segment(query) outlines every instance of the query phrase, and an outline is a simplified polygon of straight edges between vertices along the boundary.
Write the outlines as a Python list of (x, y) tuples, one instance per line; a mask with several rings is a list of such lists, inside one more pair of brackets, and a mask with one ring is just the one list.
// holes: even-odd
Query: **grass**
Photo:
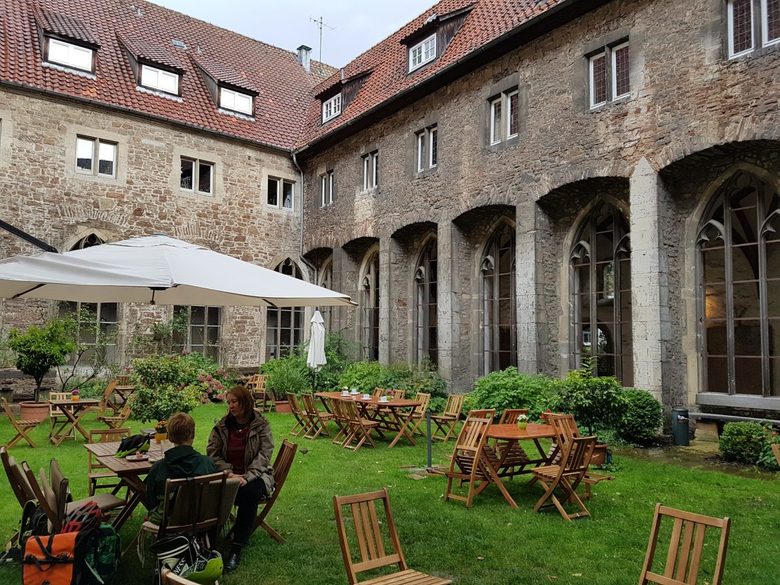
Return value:
[[(223, 580), (227, 585), (245, 583), (254, 578), (266, 585), (347, 583), (337, 538), (331, 497), (388, 487), (406, 559), (414, 569), (452, 578), (456, 584), (504, 585), (543, 583), (605, 585), (636, 582), (643, 560), (655, 502), (710, 515), (731, 517), (733, 522), (724, 582), (743, 585), (768, 583), (768, 575), (780, 575), (780, 488), (779, 478), (769, 474), (734, 475), (706, 464), (694, 467), (667, 460), (633, 456), (630, 452), (616, 454), (615, 481), (599, 483), (589, 507), (593, 517), (566, 524), (555, 511), (534, 515), (532, 508), (541, 491), (522, 477), (507, 483), (520, 509), (509, 508), (495, 487), (488, 488), (468, 511), (461, 503), (443, 501), (444, 479), (436, 475), (414, 480), (409, 467), (425, 467), (425, 443), (413, 447), (403, 443), (390, 450), (381, 441), (376, 449), (364, 448), (356, 453), (338, 448), (324, 437), (314, 441), (291, 437), (288, 433), (293, 421), (289, 415), (269, 414), (277, 444), (286, 437), (301, 445), (287, 483), (269, 519), (288, 541), (280, 546), (262, 531), (255, 534), (238, 571)], [(57, 448), (46, 445), (48, 427), (45, 423), (33, 432), (39, 448), (16, 445), (11, 454), (38, 469), (55, 456), (69, 477), (76, 498), (86, 495), (86, 453), (81, 441), (67, 441)], [(0, 492), (0, 537), (7, 539), (19, 521), (20, 511), (7, 484)], [(203, 451), (212, 423), (225, 411), (221, 405), (203, 405), (194, 413), (198, 426), (196, 446)], [(125, 557), (114, 585), (132, 585), (151, 579), (149, 567), (142, 569), (133, 553)], [(445, 464), (453, 442), (433, 445), (434, 464)], [(14, 566), (0, 567), (0, 583), (20, 582), (19, 569)], [(133, 537), (143, 514), (139, 509), (121, 531), (125, 541)], [(6, 419), (0, 422), (0, 444), (9, 440), (12, 432)], [(89, 414), (87, 426), (100, 427)], [(133, 422), (134, 430), (150, 426)]]

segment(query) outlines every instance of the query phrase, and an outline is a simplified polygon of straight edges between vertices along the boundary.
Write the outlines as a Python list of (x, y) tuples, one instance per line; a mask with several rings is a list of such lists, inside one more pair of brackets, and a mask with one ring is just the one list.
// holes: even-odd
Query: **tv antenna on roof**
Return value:
[(330, 26), (324, 22), (323, 17), (321, 16), (317, 19), (310, 17), (310, 21), (316, 23), (319, 29), (319, 60), (322, 64), (322, 50), (323, 32), (323, 28), (327, 28), (331, 30), (335, 30), (335, 28)]

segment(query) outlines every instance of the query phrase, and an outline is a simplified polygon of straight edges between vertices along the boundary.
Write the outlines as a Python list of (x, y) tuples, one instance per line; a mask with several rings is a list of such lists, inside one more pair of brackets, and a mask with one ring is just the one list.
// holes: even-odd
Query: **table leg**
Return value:
[(406, 437), (412, 445), (417, 445), (411, 433), (407, 432), (407, 429), (412, 419), (413, 411), (410, 412), (407, 417), (403, 418), (394, 411), (391, 411), (391, 415), (395, 420), (398, 426), (398, 431), (395, 437), (388, 447), (391, 448), (399, 441), (402, 436)]
[(121, 481), (129, 488), (129, 496), (126, 504), (111, 523), (118, 532), (125, 522), (131, 517), (134, 510), (141, 501), (145, 491), (143, 483), (138, 477), (124, 476)]

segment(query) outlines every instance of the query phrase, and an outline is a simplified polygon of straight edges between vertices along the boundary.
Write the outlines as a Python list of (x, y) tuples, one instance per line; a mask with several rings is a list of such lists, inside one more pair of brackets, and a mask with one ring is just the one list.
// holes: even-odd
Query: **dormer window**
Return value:
[(436, 35), (434, 34), (409, 48), (409, 73), (419, 68), (425, 64), (432, 61), (436, 58)]
[(341, 113), (342, 99), (341, 93), (340, 93), (322, 103), (322, 121), (323, 123), (337, 116)]
[(47, 61), (56, 64), (89, 72), (93, 72), (94, 53), (93, 49), (68, 42), (50, 37), (47, 37)]
[(175, 95), (179, 95), (179, 75), (175, 73), (144, 64), (141, 68), (141, 74), (140, 85), (147, 88), (156, 90)]
[(248, 115), (253, 115), (253, 99), (251, 95), (246, 94), (223, 87), (221, 87), (220, 90), (219, 107)]

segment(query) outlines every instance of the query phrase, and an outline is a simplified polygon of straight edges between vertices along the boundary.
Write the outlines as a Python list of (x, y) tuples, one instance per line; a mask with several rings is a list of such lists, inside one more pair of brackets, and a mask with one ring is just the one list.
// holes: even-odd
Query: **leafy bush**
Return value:
[(412, 366), (408, 364), (394, 364), (387, 366), (375, 361), (362, 361), (349, 364), (340, 379), (340, 387), (354, 388), (361, 392), (372, 393), (375, 388), (403, 389), (408, 397), (413, 397), (419, 392), (425, 392), (431, 394), (431, 410), (442, 409), (446, 395), (446, 381), (435, 371), (430, 363), (425, 363), (419, 366)]
[(561, 411), (573, 414), (576, 420), (587, 428), (588, 434), (592, 434), (597, 427), (613, 427), (621, 420), (625, 407), (620, 384), (614, 377), (595, 377), (590, 369), (584, 369), (570, 371), (566, 378), (559, 383), (560, 390), (556, 406)]
[(312, 372), (312, 387), (315, 387), (314, 380), (316, 378), (316, 389), (323, 391), (336, 391), (340, 389), (340, 379), (346, 369), (357, 354), (358, 346), (356, 343), (348, 341), (338, 332), (331, 332), (327, 334), (325, 341), (325, 352), (327, 363), (320, 368), (316, 373)]
[(719, 446), (722, 455), (725, 460), (754, 465), (759, 461), (765, 448), (769, 443), (768, 430), (758, 423), (748, 422), (732, 422), (725, 425), (720, 439)]
[(651, 443), (657, 435), (658, 430), (662, 423), (662, 406), (653, 396), (650, 392), (641, 389), (627, 388), (622, 391), (622, 396), (625, 403), (625, 409), (616, 426), (621, 439), (629, 443), (644, 445)]
[(23, 373), (33, 377), (36, 384), (33, 400), (38, 401), (41, 384), (44, 377), (51, 368), (65, 364), (70, 353), (76, 351), (76, 345), (73, 334), (75, 323), (72, 319), (53, 319), (42, 326), (30, 325), (25, 332), (15, 328), (10, 330), (8, 340), (8, 345), (16, 354), (16, 367)]
[(525, 408), (529, 410), (529, 414), (532, 419), (538, 419), (541, 412), (551, 406), (556, 395), (557, 380), (544, 375), (530, 375), (521, 373), (514, 367), (510, 367), (504, 370), (490, 373), (476, 381), (474, 391), (468, 395), (465, 410), (494, 408), (499, 416), (507, 408)]
[(79, 393), (81, 397), (87, 399), (102, 398), (103, 394), (108, 383), (108, 380), (103, 378), (91, 378), (87, 379), (77, 376), (73, 376), (68, 379), (62, 387), (62, 391), (71, 391), (74, 389), (79, 389)]
[(775, 434), (768, 439), (757, 461), (758, 466), (770, 470), (780, 470), (780, 466), (771, 448), (772, 444), (780, 444), (780, 435)]
[(133, 360), (131, 377), (133, 377), (136, 386), (154, 389), (169, 386), (179, 387), (190, 386), (197, 386), (200, 390), (202, 400), (213, 399), (227, 388), (231, 386), (236, 382), (234, 376), (222, 368), (214, 361), (200, 354), (191, 353), (183, 355), (150, 356)]
[(270, 360), (261, 365), (260, 372), (266, 376), (266, 391), (271, 392), (276, 400), (286, 400), (286, 394), (290, 392), (298, 395), (311, 391), (312, 380), (310, 371), (306, 365), (306, 357), (298, 353), (294, 352), (288, 356)]
[(168, 384), (153, 388), (145, 386), (138, 387), (136, 391), (131, 398), (131, 410), (133, 418), (143, 422), (167, 420), (173, 414), (177, 412), (189, 412), (201, 403), (202, 391), (200, 386), (194, 385), (179, 387), (172, 384)]

